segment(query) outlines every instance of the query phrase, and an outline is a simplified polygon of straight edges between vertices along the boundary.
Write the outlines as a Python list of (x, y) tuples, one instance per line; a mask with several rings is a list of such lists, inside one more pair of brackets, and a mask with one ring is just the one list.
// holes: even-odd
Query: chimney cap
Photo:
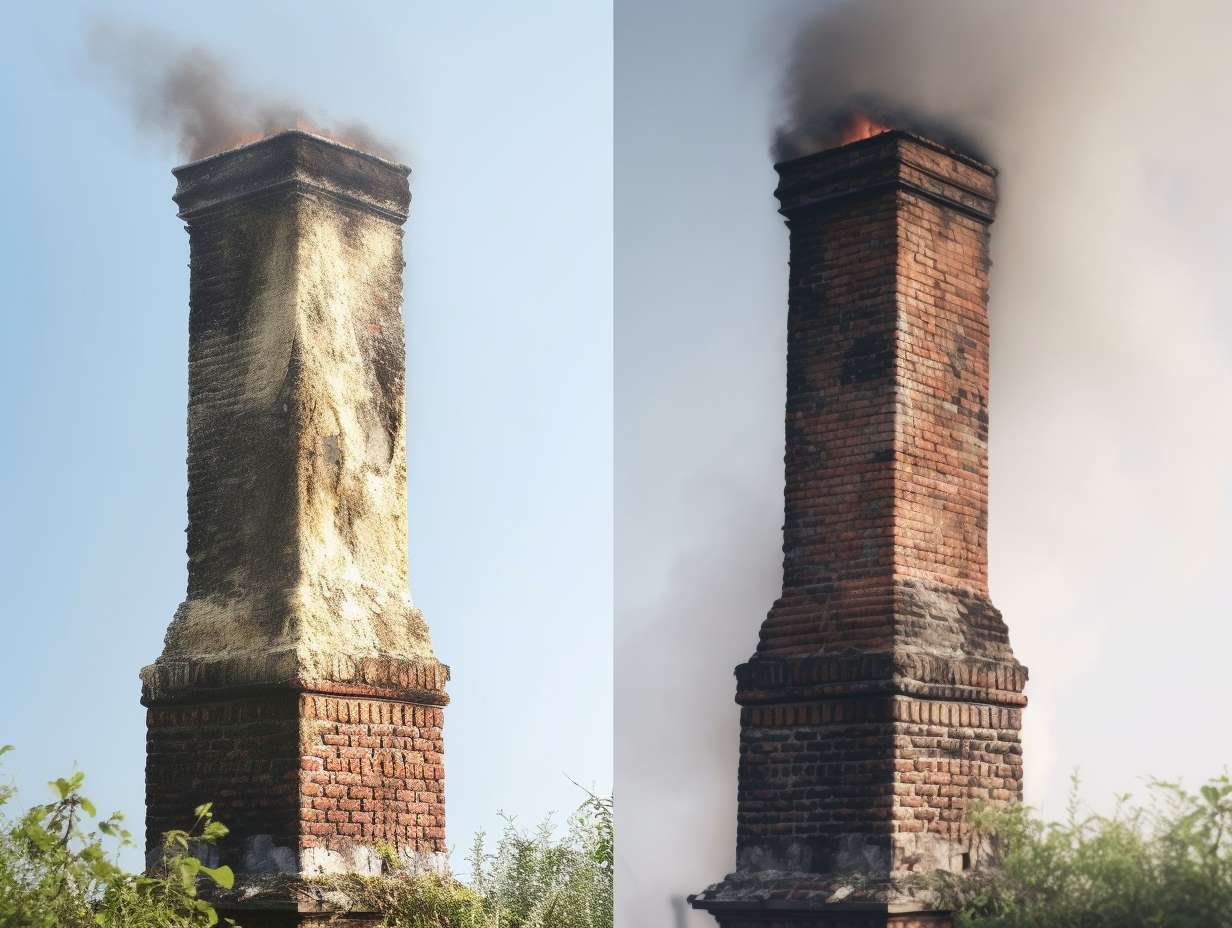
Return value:
[(894, 129), (843, 145), (774, 164), (781, 178), (775, 193), (781, 204), (780, 212), (789, 217), (800, 211), (820, 207), (856, 196), (894, 189), (906, 191), (930, 199), (985, 222), (993, 221), (996, 200), (996, 168), (913, 132)]
[(810, 153), (780, 160), (774, 163), (774, 168), (780, 172), (802, 162), (824, 159), (841, 151), (848, 152), (862, 148), (874, 147), (890, 140), (909, 140), (959, 161), (973, 168), (995, 177), (999, 173), (995, 167), (957, 148), (913, 131), (895, 128), (876, 133), (854, 141), (825, 147)]
[(409, 168), (405, 165), (301, 129), (292, 129), (176, 167), (171, 171), (179, 183), (173, 199), (179, 207), (179, 217), (190, 222), (235, 201), (290, 188), (316, 192), (380, 215), (401, 225), (406, 220), (409, 208)]

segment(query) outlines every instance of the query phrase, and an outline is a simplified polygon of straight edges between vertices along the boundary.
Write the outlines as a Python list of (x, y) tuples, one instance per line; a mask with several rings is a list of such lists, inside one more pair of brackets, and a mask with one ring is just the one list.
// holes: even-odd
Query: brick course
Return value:
[[(793, 846), (808, 845), (810, 866), (839, 858), (849, 848), (853, 827), (858, 828), (865, 855), (871, 846), (887, 859), (883, 866), (899, 874), (937, 864), (920, 839), (894, 836), (931, 835), (962, 849), (969, 830), (962, 815), (972, 800), (1007, 801), (1021, 795), (1021, 710), (973, 703), (889, 697), (843, 699), (742, 709), (738, 832), (739, 848), (760, 849), (783, 838)], [(961, 860), (946, 863), (961, 869)]]
[(891, 132), (780, 165), (779, 197), (790, 231), (783, 590), (762, 626), (755, 655), (736, 670), (741, 719), (736, 873), (692, 899), (726, 926), (939, 924), (940, 914), (914, 911), (903, 881), (912, 872), (939, 867), (958, 871), (972, 861), (964, 814), (974, 800), (1005, 802), (1021, 799), (1021, 718), (1026, 671), (1013, 657), (1005, 625), (987, 590), (988, 245), (995, 198), (993, 169), (914, 135)]
[[(378, 842), (416, 853), (445, 852), (443, 710), (438, 706), (284, 690), (232, 697), (206, 703), (154, 706), (147, 711), (147, 847), (155, 847), (164, 830), (189, 826), (195, 806), (213, 801), (216, 816), (232, 830), (221, 848), (222, 856), (246, 873), (271, 872), (272, 862), (281, 859), (287, 864), (283, 872), (311, 875), (323, 860), (353, 861)], [(285, 849), (285, 855), (271, 854), (270, 848)]]
[(288, 691), (275, 692), (192, 704), (153, 706), (147, 709), (146, 794), (146, 846), (153, 855), (165, 831), (192, 826), (194, 807), (212, 801), (216, 817), (232, 830), (220, 847), (222, 859), (241, 870), (246, 838), (264, 834), (275, 847), (295, 849), (299, 831), (297, 812), (299, 780), (298, 694)]
[(443, 712), (440, 707), (385, 701), (308, 695), (301, 697), (301, 723), (299, 744), (301, 848), (317, 847), (348, 853), (357, 841), (367, 847), (380, 840), (396, 847), (443, 853), (445, 849)]

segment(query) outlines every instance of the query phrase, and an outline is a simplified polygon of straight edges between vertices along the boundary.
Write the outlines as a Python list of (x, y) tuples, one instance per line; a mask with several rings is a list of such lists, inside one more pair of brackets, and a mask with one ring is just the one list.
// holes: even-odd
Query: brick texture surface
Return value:
[(254, 869), (244, 863), (254, 836), (267, 836), (274, 846), (291, 850), (298, 873), (307, 849), (325, 849), (349, 858), (357, 848), (370, 848), (379, 841), (410, 853), (445, 851), (442, 708), (395, 701), (280, 691), (194, 704), (154, 706), (147, 711), (147, 847), (155, 847), (164, 830), (191, 826), (194, 806), (213, 801), (216, 816), (232, 830), (221, 849), (222, 858), (246, 873)]
[[(193, 808), (208, 801), (230, 832), (216, 854), (237, 873), (236, 887), (208, 891), (244, 925), (322, 924), (322, 913), (304, 909), (303, 878), (327, 873), (382, 873), (386, 846), (418, 866), (440, 865), (445, 848), (443, 712), (449, 671), (434, 655), (426, 622), (407, 594), (402, 227), (410, 208), (409, 169), (308, 133), (289, 131), (176, 169), (177, 201), (190, 243), (187, 590), (156, 661), (142, 670), (142, 701), (147, 709), (147, 852), (156, 859), (163, 832), (193, 825)], [(369, 924), (361, 911), (336, 924)]]
[(369, 847), (378, 841), (417, 851), (445, 852), (443, 709), (395, 702), (312, 695), (301, 697), (302, 720), (299, 741), (301, 847), (323, 847), (346, 852), (356, 840)]
[(858, 830), (868, 844), (879, 847), (896, 871), (915, 870), (912, 835), (934, 835), (961, 848), (968, 829), (962, 813), (970, 800), (1005, 801), (1021, 796), (1021, 710), (969, 703), (889, 697), (836, 700), (747, 708), (741, 712), (739, 845), (758, 847), (781, 836), (812, 851), (814, 862), (834, 859), (853, 830)]
[(693, 899), (729, 926), (944, 924), (944, 914), (843, 913), (824, 903), (851, 871), (891, 893), (910, 872), (938, 867), (957, 870), (972, 863), (965, 813), (975, 799), (1002, 802), (1021, 799), (1021, 720), (1026, 671), (1013, 657), (1005, 622), (988, 597), (987, 540), (989, 326), (987, 312), (989, 227), (996, 201), (993, 170), (907, 133), (892, 132), (781, 165), (778, 194), (790, 231), (783, 590), (762, 625), (755, 655), (736, 670), (741, 720), (736, 874)]
[[(783, 656), (835, 649), (881, 650), (925, 641), (927, 631), (910, 625), (957, 625), (935, 603), (908, 604), (909, 598), (960, 600), (985, 612), (980, 646), (961, 641), (960, 653), (1010, 657), (1005, 629), (987, 598), (987, 397), (989, 338), (986, 304), (990, 213), (923, 195), (900, 177), (888, 185), (881, 174), (887, 164), (903, 172), (917, 161), (956, 184), (982, 191), (987, 211), (992, 209), (992, 177), (906, 138), (876, 138), (840, 159), (805, 160), (784, 165), (781, 194), (791, 230), (788, 343), (783, 593), (762, 627), (758, 655)], [(851, 184), (837, 202), (825, 197), (836, 175)]]
[(235, 866), (241, 862), (243, 838), (255, 834), (269, 835), (276, 846), (292, 848), (296, 846), (299, 773), (298, 696), (290, 691), (193, 704), (154, 706), (147, 709), (146, 805), (146, 847), (157, 848), (162, 834), (169, 829), (192, 827), (194, 807), (212, 801), (215, 813), (232, 831), (221, 847), (223, 860)]

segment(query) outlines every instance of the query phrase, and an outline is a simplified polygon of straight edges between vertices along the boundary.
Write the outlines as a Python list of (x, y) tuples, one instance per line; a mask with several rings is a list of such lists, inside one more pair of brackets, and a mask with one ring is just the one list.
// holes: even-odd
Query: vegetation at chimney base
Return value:
[[(198, 807), (193, 830), (166, 833), (160, 867), (151, 875), (125, 873), (106, 852), (103, 841), (111, 840), (116, 851), (133, 843), (118, 813), (99, 819), (93, 804), (81, 793), (82, 773), (54, 781), (55, 801), (33, 806), (14, 821), (0, 820), (0, 926), (16, 928), (203, 928), (220, 922), (213, 908), (196, 895), (200, 877), (230, 887), (233, 877), (228, 867), (208, 868), (189, 852), (194, 845), (211, 844), (227, 833), (225, 826), (213, 820), (209, 805)], [(0, 787), (0, 808), (13, 796), (12, 787)], [(86, 830), (91, 819), (94, 830)]]
[(613, 924), (613, 800), (591, 794), (570, 818), (565, 836), (556, 840), (551, 820), (545, 820), (533, 834), (520, 830), (513, 819), (505, 817), (505, 826), (493, 852), (488, 851), (483, 833), (476, 836), (471, 850), (472, 880), (468, 888), (449, 877), (428, 873), (406, 873), (392, 854), (386, 855), (391, 874), (383, 877), (344, 876), (316, 879), (312, 884), (328, 891), (331, 898), (341, 897), (341, 908), (365, 908), (385, 914), (384, 928), (610, 928)]
[[(15, 791), (0, 785), (0, 928), (206, 928), (218, 924), (242, 926), (223, 918), (197, 893), (204, 881), (230, 888), (234, 878), (228, 866), (207, 867), (192, 853), (225, 837), (227, 828), (214, 819), (209, 805), (198, 807), (192, 829), (165, 834), (161, 865), (149, 874), (127, 874), (116, 861), (119, 850), (134, 844), (119, 814), (100, 819), (92, 802), (82, 794), (83, 774), (53, 781), (54, 801), (36, 805), (14, 819), (5, 814)], [(535, 833), (525, 833), (509, 818), (494, 850), (489, 853), (482, 834), (476, 837), (472, 851), (473, 883), (469, 887), (447, 874), (405, 871), (391, 850), (386, 855), (391, 874), (382, 878), (336, 877), (312, 881), (312, 887), (341, 908), (361, 906), (384, 914), (384, 928), (611, 928), (613, 921), (613, 800), (590, 795), (569, 820), (566, 833), (558, 838), (548, 820)]]
[(1204, 928), (1232, 925), (1232, 780), (1226, 774), (1211, 780), (1194, 794), (1175, 783), (1153, 782), (1147, 802), (1138, 805), (1128, 796), (1118, 796), (1112, 814), (1098, 815), (1081, 810), (1076, 777), (1066, 820), (1048, 823), (1024, 805), (1005, 809), (980, 808), (971, 815), (977, 841), (990, 851), (989, 863), (961, 874), (934, 873), (923, 881), (941, 904), (955, 912), (955, 928)]

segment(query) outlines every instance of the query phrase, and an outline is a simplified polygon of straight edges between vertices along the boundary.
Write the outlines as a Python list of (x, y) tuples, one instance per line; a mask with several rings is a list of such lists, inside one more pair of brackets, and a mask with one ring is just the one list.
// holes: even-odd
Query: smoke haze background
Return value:
[(793, 154), (816, 148), (835, 109), (865, 99), (961, 137), (1001, 169), (999, 215), (993, 227), (990, 566), (992, 600), (1004, 611), (1017, 655), (1031, 670), (1025, 738), (1027, 800), (1060, 815), (1071, 771), (1079, 768), (1090, 801), (1141, 788), (1146, 777), (1182, 777), (1192, 785), (1229, 764), (1226, 709), (1232, 702), (1228, 575), (1232, 547), (1232, 282), (1225, 270), (1232, 247), (1232, 198), (1224, 175), (1232, 136), (1232, 95), (1224, 50), (1232, 30), (1228, 9), (1214, 2), (1112, 4), (946, 2), (830, 4), (623, 0), (617, 7), (616, 457), (618, 920), (643, 927), (713, 925), (711, 917), (687, 911), (682, 899), (734, 867), (737, 719), (732, 668), (749, 656), (780, 583), (787, 234), (776, 211), (770, 148)]
[(292, 128), (306, 129), (385, 157), (396, 157), (394, 148), (361, 123), (344, 123), (333, 128), (307, 105), (283, 100), (241, 81), (234, 62), (229, 62), (207, 47), (185, 43), (170, 32), (118, 20), (100, 19), (93, 22), (88, 31), (89, 70), (111, 86), (127, 103), (138, 126), (149, 133), (174, 139), (183, 158), (193, 161)]

